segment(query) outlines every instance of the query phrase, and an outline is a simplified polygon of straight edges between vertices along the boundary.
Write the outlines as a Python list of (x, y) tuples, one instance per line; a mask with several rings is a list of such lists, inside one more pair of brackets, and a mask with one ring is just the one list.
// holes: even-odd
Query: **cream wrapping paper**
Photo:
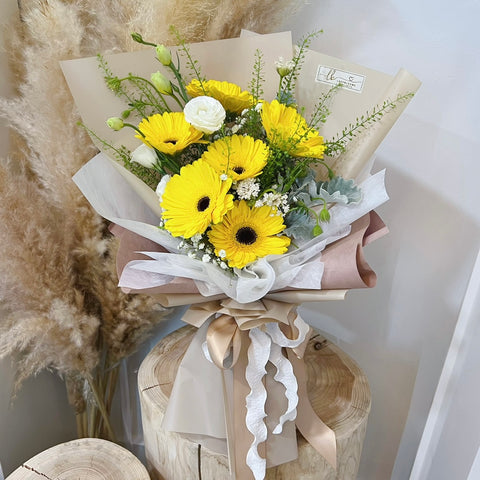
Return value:
[[(306, 53), (306, 59), (298, 80), (296, 97), (299, 105), (305, 106), (306, 118), (310, 116), (317, 99), (338, 82), (345, 82), (343, 86), (336, 91), (330, 101), (329, 108), (332, 112), (325, 123), (320, 128), (320, 133), (328, 140), (332, 139), (350, 124), (354, 124), (356, 120), (367, 112), (372, 112), (373, 108), (382, 106), (384, 102), (394, 101), (397, 97), (416, 92), (422, 84), (416, 77), (403, 68), (394, 76), (311, 50)], [(365, 130), (361, 131), (355, 139), (339, 157), (329, 161), (336, 174), (345, 178), (364, 179), (369, 173), (371, 166), (370, 160), (378, 147), (407, 106), (411, 98), (407, 98)]]
[[(233, 82), (246, 89), (251, 79), (256, 49), (261, 51), (266, 65), (272, 66), (279, 56), (290, 58), (292, 54), (292, 41), (290, 31), (245, 38), (236, 38), (189, 44), (189, 48), (193, 57), (199, 62), (202, 74), (209, 78)], [(106, 86), (96, 57), (61, 61), (61, 67), (84, 124), (101, 138), (116, 146), (124, 145), (132, 151), (142, 143), (127, 129), (115, 132), (108, 128), (105, 123), (107, 118), (117, 115), (125, 109), (125, 103), (114, 95)], [(130, 72), (149, 79), (151, 74), (163, 67), (156, 59), (154, 49), (148, 49), (135, 52), (104, 55), (112, 71), (121, 78)], [(278, 84), (278, 76), (274, 68), (265, 69), (265, 98), (274, 98)], [(185, 78), (190, 78), (184, 61), (180, 69)], [(93, 140), (101, 151), (103, 147), (97, 140)], [(178, 51), (178, 47), (171, 46), (172, 52)], [(136, 119), (128, 119), (134, 124)], [(170, 106), (174, 109), (175, 103)]]

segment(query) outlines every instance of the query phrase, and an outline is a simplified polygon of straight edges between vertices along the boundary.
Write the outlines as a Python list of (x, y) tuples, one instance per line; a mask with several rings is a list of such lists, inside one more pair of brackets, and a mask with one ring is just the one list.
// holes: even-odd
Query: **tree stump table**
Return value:
[(105, 440), (90, 438), (85, 438), (57, 445), (44, 451), (27, 461), (8, 476), (6, 480), (38, 480), (43, 479), (80, 480), (150, 480), (149, 474), (144, 466), (132, 453), (120, 446)]
[[(335, 431), (337, 444), (337, 472), (333, 469), (315, 449), (308, 444), (297, 430), (298, 460), (267, 469), (266, 480), (354, 480), (357, 474), (370, 406), (370, 391), (366, 377), (354, 361), (339, 348), (326, 340), (318, 334), (314, 334), (310, 340), (304, 357), (308, 376), (307, 386), (310, 402), (317, 415), (331, 428)], [(162, 339), (143, 361), (139, 371), (138, 378), (146, 455), (150, 474), (153, 480), (213, 480), (226, 480), (230, 478), (227, 458), (198, 445), (173, 432), (162, 430), (162, 421), (177, 369), (195, 331), (195, 327), (185, 326)]]

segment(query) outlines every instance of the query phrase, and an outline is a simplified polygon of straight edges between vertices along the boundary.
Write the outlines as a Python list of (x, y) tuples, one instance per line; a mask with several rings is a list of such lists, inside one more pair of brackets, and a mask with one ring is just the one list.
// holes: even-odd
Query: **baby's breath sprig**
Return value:
[(386, 114), (396, 108), (398, 104), (410, 99), (415, 94), (411, 92), (403, 95), (398, 95), (396, 99), (391, 101), (387, 100), (380, 106), (374, 107), (371, 112), (367, 112), (363, 115), (356, 119), (355, 123), (350, 124), (342, 130), (342, 132), (329, 141), (325, 142), (325, 154), (329, 156), (334, 156), (339, 154), (345, 152), (347, 144), (360, 134), (363, 131), (377, 122)]
[(215, 254), (214, 247), (208, 239), (208, 236), (204, 234), (197, 234), (188, 239), (183, 238), (177, 247), (184, 252), (188, 257), (196, 260), (200, 260), (205, 263), (211, 263), (218, 266), (223, 270), (233, 274), (233, 268), (229, 267), (227, 262), (225, 250), (218, 252), (218, 256)]

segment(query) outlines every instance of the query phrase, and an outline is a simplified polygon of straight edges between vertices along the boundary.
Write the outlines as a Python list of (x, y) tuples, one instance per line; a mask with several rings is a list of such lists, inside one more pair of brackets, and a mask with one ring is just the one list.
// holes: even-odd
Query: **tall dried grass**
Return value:
[[(130, 40), (130, 31), (138, 31), (146, 38), (170, 44), (169, 26), (174, 24), (189, 42), (236, 36), (244, 28), (263, 32), (275, 30), (280, 21), (301, 5), (301, 0), (179, 0), (20, 0), (20, 20), (7, 33), (16, 93), (13, 99), (0, 99), (0, 115), (9, 121), (15, 139), (10, 159), (0, 161), (0, 240), (3, 246), (0, 256), (0, 299), (4, 312), (0, 319), (0, 357), (16, 354), (18, 361), (18, 382), (44, 368), (53, 369), (66, 379), (71, 402), (79, 415), (79, 434), (110, 436), (108, 421), (100, 415), (104, 407), (108, 410), (115, 386), (117, 361), (132, 353), (162, 315), (159, 307), (151, 297), (124, 295), (117, 286), (115, 267), (116, 240), (108, 235), (105, 222), (89, 206), (71, 180), (72, 175), (97, 152), (88, 136), (76, 124), (79, 119), (59, 66), (59, 60), (93, 55), (99, 52), (129, 51), (142, 47)], [(86, 415), (85, 391), (96, 400), (96, 413)]]

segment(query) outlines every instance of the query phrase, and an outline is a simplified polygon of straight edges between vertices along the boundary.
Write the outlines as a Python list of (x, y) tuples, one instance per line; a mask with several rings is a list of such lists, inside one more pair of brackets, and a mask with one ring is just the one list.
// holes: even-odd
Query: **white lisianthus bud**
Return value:
[(158, 185), (156, 189), (156, 193), (159, 199), (160, 204), (162, 201), (162, 197), (165, 190), (167, 184), (171, 177), (170, 175), (164, 175)]
[(147, 168), (152, 168), (157, 162), (157, 156), (154, 150), (145, 144), (142, 144), (134, 150), (131, 155), (131, 161), (138, 163), (143, 166)]
[(112, 130), (117, 131), (121, 130), (124, 126), (124, 123), (122, 118), (118, 117), (110, 117), (106, 122), (107, 124)]
[(276, 69), (278, 73), (282, 78), (288, 75), (292, 71), (295, 66), (294, 62), (290, 60), (291, 61), (285, 61), (284, 57), (279, 57), (279, 58), (275, 63)]
[(170, 95), (172, 92), (172, 87), (171, 83), (164, 75), (157, 71), (151, 75), (151, 81), (155, 87), (161, 94), (165, 94)]
[(156, 46), (156, 54), (158, 59), (162, 64), (166, 66), (170, 65), (172, 59), (170, 50), (167, 48), (162, 44)]
[(204, 96), (200, 96), (192, 99), (185, 105), (184, 110), (185, 120), (198, 130), (210, 135), (221, 128), (225, 119), (226, 114), (225, 110), (220, 102), (212, 97)]

